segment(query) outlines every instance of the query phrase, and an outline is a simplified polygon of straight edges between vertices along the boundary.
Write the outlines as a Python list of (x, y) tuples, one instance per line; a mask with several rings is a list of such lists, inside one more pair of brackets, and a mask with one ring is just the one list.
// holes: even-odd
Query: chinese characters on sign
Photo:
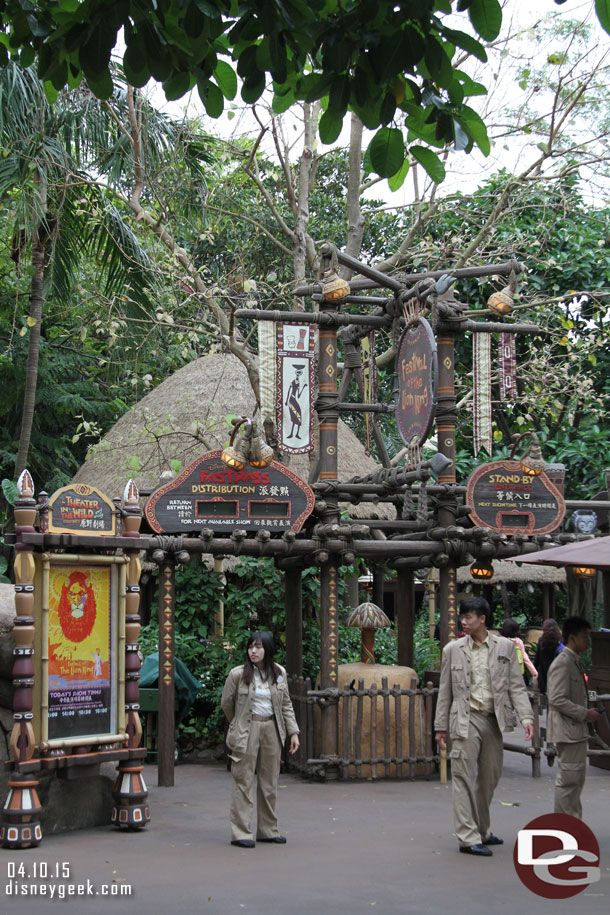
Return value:
[(509, 534), (521, 532), (530, 535), (537, 533), (549, 533), (557, 528), (565, 514), (565, 504), (560, 492), (544, 473), (537, 475), (526, 472), (518, 461), (498, 461), (485, 464), (474, 470), (467, 482), (466, 502), (472, 509), (470, 517), (476, 525), (491, 528), (495, 531)]
[(78, 483), (59, 489), (49, 498), (49, 517), (48, 532), (53, 533), (73, 533), (112, 536), (117, 533), (117, 519), (115, 507), (106, 496), (94, 487)]
[(213, 451), (192, 462), (177, 478), (154, 492), (146, 505), (145, 515), (152, 529), (158, 533), (196, 532), (207, 528), (219, 532), (235, 529), (256, 530), (263, 528), (279, 533), (289, 530), (298, 533), (306, 519), (313, 509), (314, 497), (312, 490), (294, 472), (275, 462), (263, 469), (248, 467), (238, 470), (227, 467), (221, 459), (221, 451)]

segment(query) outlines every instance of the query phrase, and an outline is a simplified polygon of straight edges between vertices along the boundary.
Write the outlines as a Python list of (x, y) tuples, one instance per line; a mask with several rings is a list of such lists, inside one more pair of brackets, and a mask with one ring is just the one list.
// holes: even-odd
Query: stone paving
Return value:
[[(517, 832), (535, 817), (551, 811), (555, 770), (543, 761), (542, 777), (533, 780), (530, 761), (519, 754), (506, 752), (504, 773), (492, 806), (492, 830), (506, 841), (491, 858), (481, 859), (459, 855), (452, 833), (451, 790), (435, 780), (408, 782), (316, 783), (285, 775), (281, 777), (278, 803), (281, 831), (289, 838), (286, 846), (262, 845), (248, 851), (229, 846), (228, 812), (231, 783), (230, 774), (219, 764), (177, 766), (174, 788), (156, 787), (156, 768), (147, 767), (152, 823), (141, 833), (126, 833), (105, 827), (46, 837), (39, 848), (18, 853), (0, 849), (1, 874), (0, 915), (32, 915), (47, 911), (96, 915), (140, 911), (154, 915), (204, 913), (212, 915), (336, 915), (451, 913), (455, 915), (487, 915), (498, 912), (603, 914), (610, 912), (610, 771), (589, 767), (583, 797), (585, 820), (600, 842), (602, 879), (572, 899), (549, 902), (528, 891), (516, 876), (511, 856)], [(14, 896), (14, 884), (46, 884), (48, 895), (55, 885), (55, 898)], [(58, 897), (70, 885), (83, 887), (84, 896)], [(18, 875), (21, 862), (28, 878)], [(130, 887), (131, 896), (117, 896)]]

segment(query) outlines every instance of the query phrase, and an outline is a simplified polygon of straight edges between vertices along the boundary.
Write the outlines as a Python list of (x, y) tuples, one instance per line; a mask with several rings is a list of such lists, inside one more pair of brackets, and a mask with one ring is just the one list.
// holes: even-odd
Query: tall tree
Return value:
[[(29, 341), (19, 441), (14, 472), (17, 477), (27, 464), (35, 408), (44, 299), (47, 292), (59, 301), (66, 301), (75, 285), (77, 264), (84, 255), (98, 259), (107, 293), (130, 292), (130, 300), (147, 311), (151, 308), (143, 277), (148, 258), (128, 228), (117, 217), (116, 211), (106, 205), (98, 188), (87, 182), (81, 167), (97, 128), (93, 121), (94, 109), (83, 104), (83, 93), (64, 98), (54, 106), (49, 105), (40, 82), (31, 71), (10, 63), (0, 73), (0, 142), (5, 150), (0, 165), (0, 200), (9, 201), (14, 211), (12, 256), (18, 271), (30, 274), (29, 312), (27, 323)], [(31, 266), (26, 268), (28, 254)]]

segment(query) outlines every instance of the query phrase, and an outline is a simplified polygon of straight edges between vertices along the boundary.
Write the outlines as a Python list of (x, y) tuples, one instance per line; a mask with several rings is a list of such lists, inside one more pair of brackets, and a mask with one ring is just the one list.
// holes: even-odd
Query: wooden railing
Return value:
[[(290, 692), (301, 734), (301, 746), (297, 754), (287, 761), (289, 769), (308, 777), (323, 776), (329, 766), (334, 767), (341, 778), (399, 778), (430, 777), (436, 770), (437, 757), (433, 745), (433, 713), (434, 695), (439, 691), (430, 684), (425, 689), (418, 689), (416, 679), (412, 680), (409, 689), (396, 684), (389, 688), (387, 677), (382, 679), (380, 688), (374, 683), (366, 689), (361, 678), (356, 686), (347, 683), (342, 689), (312, 689), (311, 680), (291, 677), (289, 681)], [(320, 754), (320, 707), (330, 703), (338, 704), (337, 755), (325, 758)]]

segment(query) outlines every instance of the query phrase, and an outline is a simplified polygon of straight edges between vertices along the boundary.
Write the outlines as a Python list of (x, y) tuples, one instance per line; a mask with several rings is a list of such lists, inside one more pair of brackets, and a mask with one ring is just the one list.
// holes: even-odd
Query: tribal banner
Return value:
[(272, 418), (275, 424), (277, 389), (277, 364), (276, 341), (276, 330), (274, 322), (258, 321), (258, 328), (260, 409), (263, 422), (268, 417)]
[(314, 415), (313, 406), (314, 376), (314, 350), (315, 338), (312, 325), (278, 324), (277, 337), (278, 388), (277, 417), (279, 450), (285, 453), (306, 453), (313, 450)]
[(508, 333), (501, 333), (499, 337), (498, 360), (498, 370), (500, 394), (501, 401), (515, 401), (517, 394), (516, 386), (517, 384), (517, 371), (515, 335)]
[[(375, 355), (375, 332), (371, 331), (368, 337), (362, 338), (361, 343), (363, 375), (363, 403), (370, 404), (376, 402), (377, 396), (377, 371)], [(371, 455), (372, 442), (371, 438), (374, 419), (374, 414), (365, 412), (364, 417), (365, 434), (366, 438), (365, 450), (367, 454)]]
[(474, 398), (473, 415), (474, 447), (475, 457), (483, 447), (491, 456), (492, 450), (491, 384), (490, 359), (491, 347), (490, 334), (482, 333), (473, 333)]

